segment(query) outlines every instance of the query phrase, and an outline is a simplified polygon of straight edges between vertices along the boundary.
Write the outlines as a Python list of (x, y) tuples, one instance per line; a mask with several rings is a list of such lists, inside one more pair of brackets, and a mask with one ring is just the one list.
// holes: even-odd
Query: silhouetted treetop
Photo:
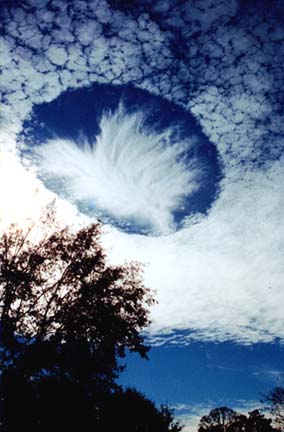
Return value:
[(269, 406), (266, 407), (270, 410), (271, 415), (272, 413), (273, 420), (278, 430), (283, 431), (284, 431), (284, 387), (282, 386), (276, 386), (265, 395), (263, 400), (261, 401)]
[(104, 408), (103, 419), (99, 429), (105, 432), (116, 430), (120, 431), (129, 432), (137, 431), (138, 432), (180, 432), (183, 427), (178, 421), (175, 421), (172, 412), (167, 406), (163, 405), (158, 408), (152, 401), (145, 397), (143, 393), (131, 388), (127, 388), (126, 390), (114, 393), (109, 399)]
[(229, 427), (236, 418), (237, 412), (229, 408), (225, 407), (220, 407), (214, 409), (209, 412), (209, 414), (202, 417), (198, 426), (198, 432), (205, 432), (209, 431), (220, 432), (227, 431)]
[(229, 408), (225, 407), (219, 407), (221, 408), (216, 408), (210, 411), (208, 415), (203, 416), (200, 421), (198, 428), (198, 432), (272, 432), (276, 430), (271, 426), (272, 420), (268, 419), (256, 409), (248, 413), (248, 416), (235, 411)]
[(47, 233), (38, 240), (31, 240), (32, 228), (26, 231), (16, 226), (11, 226), (10, 230), (0, 238), (0, 312), (1, 334), (1, 358), (2, 368), (7, 367), (13, 362), (20, 361), (22, 355), (28, 356), (34, 350), (39, 352), (49, 351), (49, 356), (71, 357), (79, 349), (91, 358), (93, 362), (108, 365), (113, 370), (119, 370), (114, 356), (124, 356), (126, 348), (137, 352), (143, 357), (147, 357), (148, 348), (144, 343), (144, 339), (140, 332), (149, 324), (149, 308), (154, 302), (150, 290), (143, 283), (140, 265), (136, 263), (120, 266), (112, 266), (107, 263), (106, 256), (100, 242), (101, 228), (98, 223), (82, 228), (76, 232), (67, 227), (61, 228), (52, 222), (52, 216), (48, 215), (42, 225)]
[(0, 239), (0, 432), (14, 432), (22, 429), (32, 432), (95, 430), (99, 432), (108, 432), (115, 429), (133, 432), (178, 432), (182, 429), (179, 422), (175, 421), (172, 412), (165, 405), (159, 408), (142, 394), (130, 389), (123, 391), (115, 380), (123, 369), (117, 357), (124, 357), (126, 349), (139, 353), (143, 357), (147, 357), (148, 348), (141, 332), (149, 323), (149, 308), (154, 302), (151, 291), (144, 286), (140, 264), (134, 262), (124, 266), (113, 266), (108, 263), (101, 242), (101, 224), (93, 224), (75, 231), (67, 227), (61, 228), (50, 213), (41, 223), (43, 236), (33, 236), (33, 227), (25, 230), (13, 225)]
[(248, 413), (248, 418), (246, 422), (246, 427), (245, 431), (248, 432), (272, 432), (276, 430), (272, 427), (272, 419), (268, 418), (257, 409), (254, 410)]

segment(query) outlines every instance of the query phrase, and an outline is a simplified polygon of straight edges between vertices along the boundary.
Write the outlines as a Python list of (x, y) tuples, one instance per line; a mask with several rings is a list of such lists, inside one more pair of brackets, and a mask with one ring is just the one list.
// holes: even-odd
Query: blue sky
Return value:
[[(215, 407), (226, 406), (240, 411), (244, 413), (255, 408), (265, 408), (260, 401), (267, 392), (275, 386), (283, 385), (284, 371), (283, 363), (284, 347), (280, 344), (266, 344), (260, 343), (246, 346), (230, 342), (216, 343), (193, 342), (187, 346), (180, 346), (166, 345), (152, 348), (149, 354), (149, 360), (145, 361), (134, 354), (129, 354), (126, 359), (127, 367), (119, 381), (125, 387), (132, 386), (143, 392), (159, 404), (167, 404), (174, 408), (175, 414), (185, 423), (192, 423), (193, 431), (198, 419)], [(191, 416), (191, 422), (187, 421)]]
[(121, 382), (125, 385), (133, 385), (161, 403), (200, 404), (204, 403), (213, 404), (223, 404), (234, 405), (242, 400), (259, 401), (262, 395), (274, 385), (280, 384), (283, 380), (284, 369), (283, 364), (284, 347), (276, 344), (257, 344), (249, 346), (244, 346), (228, 342), (220, 343), (206, 343), (194, 342), (186, 347), (167, 346), (153, 347), (149, 354), (149, 361), (144, 361), (134, 354), (130, 354), (127, 358), (128, 367), (121, 378)]
[(0, 83), (1, 101), (0, 124), (0, 186), (0, 224), (2, 230), (12, 221), (24, 224), (27, 217), (36, 218), (44, 204), (55, 198), (62, 219), (68, 223), (92, 222), (98, 217), (104, 221), (103, 244), (112, 263), (136, 260), (143, 263), (145, 284), (154, 290), (158, 302), (151, 310), (152, 323), (147, 330), (147, 336), (153, 347), (148, 363), (131, 356), (123, 381), (136, 386), (159, 403), (168, 400), (193, 428), (189, 415), (196, 416), (221, 402), (244, 410), (258, 402), (260, 393), (281, 380), (284, 336), (283, 293), (284, 207), (284, 125), (283, 97), (284, 31), (284, 9), (282, 0), (267, 1), (263, 0), (137, 0), (130, 2), (107, 0), (29, 0), (15, 1), (1, 0), (0, 17), (3, 26), (0, 38)]

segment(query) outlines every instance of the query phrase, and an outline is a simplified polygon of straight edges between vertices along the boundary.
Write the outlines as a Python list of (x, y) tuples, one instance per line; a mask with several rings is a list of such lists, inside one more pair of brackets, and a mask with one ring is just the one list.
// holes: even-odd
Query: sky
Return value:
[(190, 417), (197, 417), (209, 408), (221, 404), (245, 410), (259, 405), (259, 393), (282, 381), (284, 325), (283, 300), (284, 195), (283, 122), (284, 7), (282, 0), (157, 0), (88, 0), (2, 0), (0, 6), (0, 94), (0, 228), (5, 229), (10, 222), (26, 223), (26, 217), (37, 218), (44, 204), (55, 198), (62, 218), (67, 222), (101, 220), (104, 224), (103, 242), (112, 263), (137, 260), (143, 263), (145, 284), (153, 289), (158, 302), (151, 311), (152, 324), (147, 330), (147, 338), (153, 347), (149, 362), (142, 363), (136, 358), (129, 358), (129, 367), (123, 379), (126, 384), (136, 385), (160, 404), (166, 399), (186, 421), (188, 430), (195, 428)]

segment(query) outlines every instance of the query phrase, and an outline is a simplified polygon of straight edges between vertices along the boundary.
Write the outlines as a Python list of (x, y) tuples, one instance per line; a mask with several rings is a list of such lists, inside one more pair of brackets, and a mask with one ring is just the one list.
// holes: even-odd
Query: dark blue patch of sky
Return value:
[(259, 401), (264, 394), (276, 385), (283, 384), (284, 378), (284, 346), (278, 343), (259, 343), (251, 345), (242, 345), (230, 342), (217, 343), (205, 342), (193, 342), (186, 346), (163, 345), (159, 347), (152, 347), (149, 353), (149, 360), (145, 361), (135, 354), (129, 354), (126, 358), (127, 367), (120, 379), (120, 383), (125, 386), (132, 386), (143, 392), (158, 403), (168, 403), (174, 405), (180, 403), (192, 405), (203, 404), (211, 400), (217, 405), (218, 401), (224, 405), (232, 406), (237, 401)]

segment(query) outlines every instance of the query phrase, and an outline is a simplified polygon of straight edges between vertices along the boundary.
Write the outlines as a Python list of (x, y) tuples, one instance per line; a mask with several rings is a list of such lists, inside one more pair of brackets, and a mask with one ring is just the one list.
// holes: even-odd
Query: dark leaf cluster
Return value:
[(149, 308), (154, 302), (151, 291), (144, 286), (140, 265), (136, 262), (121, 266), (110, 266), (100, 241), (102, 228), (98, 223), (75, 231), (67, 226), (63, 228), (56, 224), (52, 211), (41, 221), (40, 234), (33, 235), (34, 227), (25, 231), (14, 225), (0, 239), (0, 429), (4, 432), (14, 432), (19, 430), (38, 431), (63, 431), (94, 430), (98, 432), (108, 432), (115, 429), (142, 432), (179, 432), (181, 427), (167, 407), (158, 408), (142, 394), (134, 390), (122, 390), (115, 381), (123, 369), (118, 359), (125, 356), (126, 350), (135, 352), (146, 358), (149, 349), (141, 332), (149, 323)]
[(282, 386), (276, 386), (271, 390), (264, 396), (264, 400), (262, 402), (266, 404), (273, 418), (273, 420), (278, 430), (283, 432), (284, 430), (284, 387)]
[(272, 420), (265, 417), (266, 416), (256, 409), (245, 415), (227, 407), (219, 407), (210, 411), (209, 414), (202, 417), (198, 426), (198, 432), (272, 432), (277, 430), (272, 427)]
[[(1, 365), (2, 369), (25, 362), (31, 364), (27, 359), (35, 358), (35, 352), (42, 357), (39, 366), (55, 374), (57, 366), (62, 376), (64, 366), (65, 373), (81, 379), (80, 373), (74, 353), (78, 352), (92, 363), (91, 369), (95, 371), (94, 364), (103, 365), (101, 372), (107, 375), (119, 371), (116, 361), (116, 356), (123, 357), (126, 349), (137, 352), (143, 357), (147, 356), (147, 347), (141, 332), (149, 323), (149, 307), (154, 302), (150, 290), (145, 287), (142, 280), (140, 267), (136, 262), (123, 266), (108, 266), (105, 254), (100, 243), (100, 224), (94, 224), (74, 232), (69, 228), (58, 229), (36, 241), (30, 241), (26, 232), (14, 226), (0, 238), (0, 291)], [(91, 373), (87, 366), (83, 374)], [(66, 358), (71, 359), (68, 366)]]

